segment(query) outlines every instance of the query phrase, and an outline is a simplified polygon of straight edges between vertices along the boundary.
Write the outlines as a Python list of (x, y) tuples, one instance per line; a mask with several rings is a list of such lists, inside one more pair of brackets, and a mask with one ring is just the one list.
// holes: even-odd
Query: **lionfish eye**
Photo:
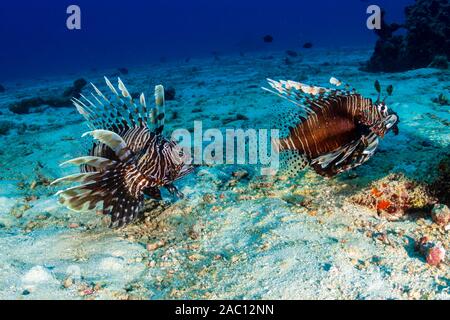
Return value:
[(387, 110), (387, 106), (384, 104), (380, 104), (378, 107), (378, 109), (381, 113), (386, 114)]

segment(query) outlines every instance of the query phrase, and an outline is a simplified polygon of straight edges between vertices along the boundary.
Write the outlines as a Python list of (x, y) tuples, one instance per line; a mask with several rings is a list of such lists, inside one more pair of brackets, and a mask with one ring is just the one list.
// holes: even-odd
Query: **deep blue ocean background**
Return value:
[[(401, 22), (405, 5), (411, 4), (414, 0), (379, 0), (373, 3), (366, 0), (337, 1), (333, 0), (308, 1), (298, 0), (273, 1), (265, 0), (220, 0), (216, 1), (204, 0), (153, 0), (149, 1), (133, 0), (126, 1), (86, 0), (69, 1), (59, 0), (19, 1), (1, 1), (0, 6), (0, 34), (2, 43), (0, 53), (0, 81), (65, 73), (95, 68), (127, 66), (166, 59), (181, 59), (208, 56), (211, 52), (234, 53), (271, 49), (300, 49), (305, 42), (311, 42), (317, 47), (372, 46), (376, 38), (372, 32), (366, 28), (366, 8), (371, 4), (377, 4), (388, 12), (387, 20)], [(66, 29), (66, 8), (72, 4), (80, 5), (82, 15), (82, 30), (71, 30)], [(272, 44), (263, 43), (262, 37), (266, 34), (271, 34), (275, 38)]]

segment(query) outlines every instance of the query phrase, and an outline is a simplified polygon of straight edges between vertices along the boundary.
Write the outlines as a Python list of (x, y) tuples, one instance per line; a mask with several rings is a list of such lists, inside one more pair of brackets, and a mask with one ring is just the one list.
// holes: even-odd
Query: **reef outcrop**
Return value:
[[(404, 25), (395, 23), (389, 24), (385, 22), (385, 12), (382, 13), (382, 18), (381, 29), (375, 31), (379, 38), (376, 43), (374, 51), (370, 59), (362, 69), (371, 72), (398, 72), (426, 67), (448, 68), (448, 59), (450, 59), (450, 4), (448, 0), (416, 0), (414, 4), (405, 8), (405, 13), (406, 19)], [(394, 34), (400, 29), (405, 29), (406, 35), (398, 35)]]
[(81, 78), (74, 81), (73, 85), (65, 90), (61, 96), (34, 97), (21, 100), (16, 102), (12, 104), (8, 107), (11, 112), (18, 114), (26, 114), (30, 113), (30, 109), (44, 105), (47, 105), (51, 107), (65, 107), (72, 106), (71, 98), (79, 98), (82, 90), (87, 83), (87, 81)]
[(432, 206), (437, 200), (430, 194), (426, 185), (410, 179), (399, 173), (393, 173), (380, 180), (374, 181), (369, 188), (350, 198), (351, 202), (368, 208), (376, 211), (379, 216), (385, 218), (390, 221), (398, 220), (411, 213), (415, 212), (430, 213)]

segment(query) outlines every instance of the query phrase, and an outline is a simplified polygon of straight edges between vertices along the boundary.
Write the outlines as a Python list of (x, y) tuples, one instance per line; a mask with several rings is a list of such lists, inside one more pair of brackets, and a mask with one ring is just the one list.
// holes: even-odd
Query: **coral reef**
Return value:
[(445, 106), (450, 105), (449, 99), (442, 93), (436, 98), (433, 98), (432, 100), (433, 102), (442, 106)]
[(431, 188), (434, 196), (438, 198), (440, 203), (450, 206), (450, 156), (448, 155), (442, 159), (438, 165), (437, 171), (438, 175), (434, 182), (432, 183)]
[(30, 98), (21, 100), (18, 102), (14, 103), (9, 106), (9, 110), (17, 114), (27, 114), (30, 112), (30, 108), (39, 106), (45, 104), (45, 100), (43, 98), (37, 97), (35, 98)]
[(123, 67), (119, 68), (118, 69), (118, 70), (121, 74), (126, 75), (130, 72), (129, 71), (127, 68)]
[(165, 98), (165, 100), (168, 101), (175, 100), (176, 92), (175, 88), (173, 87), (169, 87), (165, 89), (165, 94), (164, 92)]
[(81, 92), (87, 83), (87, 82), (85, 79), (81, 78), (76, 80), (75, 79), (73, 86), (69, 88), (68, 88), (64, 91), (63, 96), (64, 97), (73, 98), (71, 97), (79, 98)]
[(87, 81), (81, 78), (74, 81), (73, 86), (66, 89), (61, 96), (34, 97), (21, 100), (12, 104), (8, 107), (11, 112), (18, 114), (26, 114), (30, 113), (30, 109), (44, 105), (47, 105), (53, 107), (65, 107), (72, 106), (71, 98), (79, 98), (81, 92), (84, 87), (87, 83)]
[[(450, 50), (450, 5), (448, 0), (416, 0), (415, 4), (405, 8), (406, 19), (405, 24), (401, 26), (397, 24), (387, 24), (384, 19), (384, 12), (382, 15), (382, 22), (381, 29), (375, 31), (379, 38), (377, 42), (371, 58), (363, 69), (370, 72), (396, 72), (426, 67), (447, 68)], [(406, 35), (395, 35), (394, 33), (401, 28), (406, 29)]]
[(448, 69), (448, 60), (446, 56), (442, 55), (438, 55), (434, 57), (432, 62), (430, 63), (429, 67), (431, 67), (444, 70)]
[(389, 220), (396, 220), (402, 217), (406, 214), (416, 211), (422, 211), (429, 212), (431, 204), (435, 203), (436, 199), (430, 195), (426, 187), (419, 183), (406, 178), (403, 174), (391, 174), (386, 177), (372, 183), (371, 187), (356, 195), (350, 198), (350, 201), (356, 204), (364, 206), (376, 211), (381, 216)]
[(293, 64), (292, 60), (287, 57), (284, 59), (283, 58), (283, 63), (288, 66), (294, 65)]
[(13, 122), (9, 121), (0, 121), (0, 136), (8, 134), (8, 132), (12, 129), (13, 125)]
[(297, 57), (298, 55), (298, 53), (296, 51), (292, 50), (286, 50), (286, 54), (291, 57)]

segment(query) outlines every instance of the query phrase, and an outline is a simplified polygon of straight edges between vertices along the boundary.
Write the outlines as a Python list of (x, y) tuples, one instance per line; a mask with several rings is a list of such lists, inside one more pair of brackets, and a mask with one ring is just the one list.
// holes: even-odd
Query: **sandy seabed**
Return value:
[(69, 173), (76, 172), (76, 168), (59, 168), (60, 163), (85, 153), (88, 142), (80, 136), (88, 129), (74, 107), (64, 108), (43, 107), (29, 114), (15, 115), (8, 110), (8, 105), (20, 99), (63, 90), (77, 78), (83, 77), (107, 91), (102, 76), (113, 76), (115, 69), (3, 84), (8, 90), (0, 95), (0, 121), (9, 121), (12, 128), (0, 138), (0, 299), (355, 299), (450, 299), (450, 270), (448, 257), (438, 268), (428, 265), (421, 254), (414, 250), (414, 242), (425, 234), (439, 241), (449, 250), (449, 233), (435, 224), (427, 212), (419, 212), (394, 221), (378, 216), (376, 211), (355, 204), (350, 199), (370, 188), (371, 184), (392, 173), (402, 173), (404, 178), (430, 184), (444, 154), (450, 151), (450, 108), (432, 102), (440, 93), (449, 93), (450, 71), (425, 69), (393, 74), (370, 74), (358, 70), (360, 63), (368, 59), (370, 50), (349, 48), (336, 50), (311, 49), (286, 64), (284, 52), (261, 53), (192, 60), (188, 62), (172, 62), (129, 68), (129, 74), (121, 77), (131, 93), (143, 91), (150, 97), (155, 84), (176, 87), (176, 100), (167, 102), (167, 133), (176, 128), (193, 128), (193, 120), (203, 120), (203, 128), (266, 128), (280, 99), (261, 90), (266, 78), (295, 80), (307, 83), (326, 84), (331, 75), (351, 84), (363, 94), (375, 98), (373, 83), (377, 78), (383, 85), (394, 84), (394, 95), (387, 101), (401, 119), (399, 136), (389, 134), (382, 140), (375, 156), (363, 166), (332, 179), (326, 179), (307, 169), (294, 179), (264, 178), (254, 166), (201, 166), (192, 174), (177, 183), (185, 198), (177, 201), (166, 195), (164, 204), (149, 202), (145, 220), (119, 230), (108, 230), (101, 216), (93, 212), (77, 213), (60, 206), (54, 194), (58, 189), (48, 186), (48, 182)]

